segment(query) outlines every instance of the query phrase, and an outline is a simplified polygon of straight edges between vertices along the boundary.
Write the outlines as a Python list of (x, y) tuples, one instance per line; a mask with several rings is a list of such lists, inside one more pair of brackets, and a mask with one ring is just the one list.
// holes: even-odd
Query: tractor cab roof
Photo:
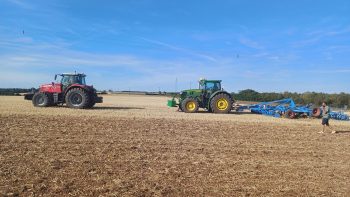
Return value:
[(63, 76), (87, 76), (83, 73), (64, 73), (60, 74), (56, 74), (56, 75)]
[(86, 77), (86, 75), (82, 73), (63, 73), (59, 74), (55, 74), (55, 81), (57, 78), (57, 76), (62, 76), (60, 77), (69, 76), (73, 76)]
[(203, 80), (206, 82), (221, 82), (223, 80)]
[(201, 79), (200, 78), (199, 83), (203, 84), (208, 82), (212, 82), (217, 83), (217, 82), (221, 83), (223, 81), (221, 80), (209, 80), (205, 79)]

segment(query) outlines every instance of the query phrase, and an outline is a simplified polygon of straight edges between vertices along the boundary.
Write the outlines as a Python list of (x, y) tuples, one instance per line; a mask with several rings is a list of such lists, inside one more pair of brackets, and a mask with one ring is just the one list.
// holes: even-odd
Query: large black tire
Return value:
[(68, 107), (73, 108), (81, 109), (85, 108), (89, 108), (89, 105), (91, 105), (91, 97), (88, 92), (81, 88), (72, 88), (72, 89), (68, 91), (65, 97), (65, 101)]
[(46, 93), (38, 92), (36, 93), (35, 93), (32, 99), (32, 102), (35, 107), (46, 107), (50, 106), (50, 99), (49, 97)]
[(232, 107), (232, 102), (233, 102), (231, 98), (228, 94), (222, 93), (220, 93), (213, 97), (210, 102), (210, 108), (213, 113), (228, 113), (231, 111)]
[(186, 113), (194, 113), (198, 111), (199, 107), (198, 101), (196, 99), (192, 98), (187, 98), (183, 100), (181, 104), (181, 109)]

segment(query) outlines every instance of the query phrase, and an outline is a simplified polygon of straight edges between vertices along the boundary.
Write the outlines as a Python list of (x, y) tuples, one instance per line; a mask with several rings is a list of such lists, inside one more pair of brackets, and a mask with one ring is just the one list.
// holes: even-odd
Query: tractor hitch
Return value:
[(100, 97), (96, 96), (95, 99), (95, 103), (103, 103), (103, 97)]
[(31, 92), (29, 93), (25, 93), (24, 95), (24, 99), (27, 100), (32, 100), (32, 99), (34, 95), (35, 94)]

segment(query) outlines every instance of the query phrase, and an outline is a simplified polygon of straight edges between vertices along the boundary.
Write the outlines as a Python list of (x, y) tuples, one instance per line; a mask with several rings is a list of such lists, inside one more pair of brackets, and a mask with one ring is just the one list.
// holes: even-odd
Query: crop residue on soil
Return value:
[(31, 104), (17, 97), (0, 97), (0, 194), (27, 196), (35, 195), (52, 196), (66, 196), (70, 195), (83, 196), (219, 196), (294, 196), (298, 195), (313, 196), (345, 196), (350, 193), (350, 128), (348, 123), (331, 121), (341, 133), (334, 135), (316, 133), (320, 129), (319, 120), (286, 120), (247, 114), (236, 114), (218, 115), (205, 113), (193, 114), (184, 114), (165, 107), (166, 97), (124, 96), (106, 96), (105, 103), (92, 110), (74, 110), (56, 107), (43, 109), (33, 108)]

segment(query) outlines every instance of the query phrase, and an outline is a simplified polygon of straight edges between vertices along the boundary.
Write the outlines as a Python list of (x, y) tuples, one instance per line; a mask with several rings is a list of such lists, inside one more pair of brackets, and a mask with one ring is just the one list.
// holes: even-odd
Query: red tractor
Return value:
[(77, 73), (67, 73), (63, 74), (55, 74), (55, 80), (60, 76), (60, 83), (54, 83), (41, 85), (38, 92), (27, 93), (24, 98), (27, 100), (32, 100), (33, 105), (36, 107), (43, 107), (54, 106), (58, 104), (66, 103), (67, 106), (71, 108), (77, 108), (81, 109), (86, 108), (91, 108), (97, 103), (103, 103), (103, 98), (97, 96), (96, 91), (93, 87), (86, 85), (85, 80), (86, 75)]

